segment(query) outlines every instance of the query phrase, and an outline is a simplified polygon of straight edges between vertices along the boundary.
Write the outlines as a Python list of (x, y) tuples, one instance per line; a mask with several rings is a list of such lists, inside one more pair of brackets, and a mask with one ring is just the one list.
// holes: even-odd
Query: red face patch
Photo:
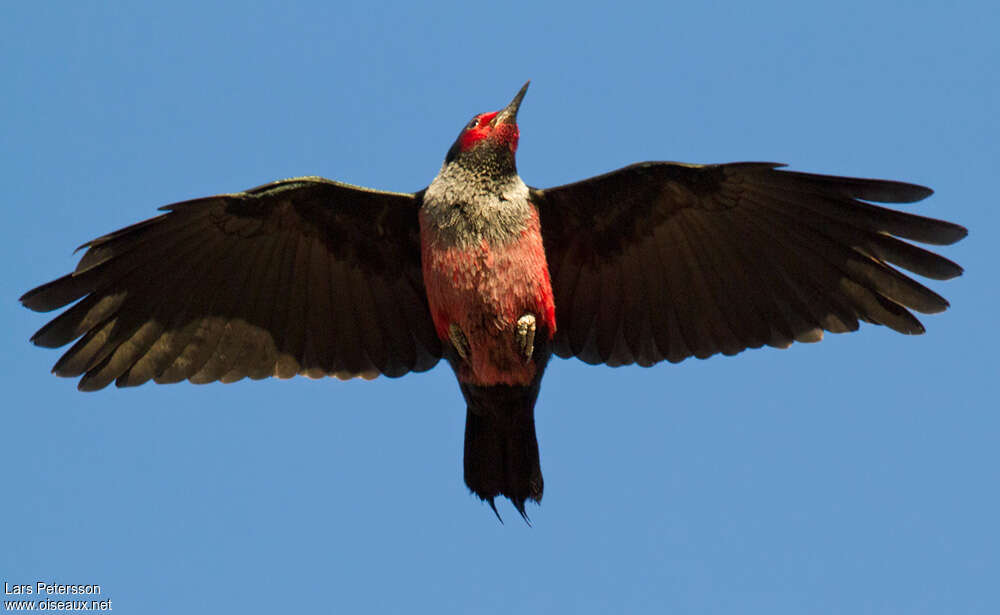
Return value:
[(472, 120), (459, 137), (460, 146), (462, 151), (467, 151), (485, 139), (491, 139), (496, 142), (506, 144), (510, 149), (512, 153), (516, 152), (519, 138), (519, 131), (516, 124), (508, 123), (502, 123), (498, 125), (491, 125), (491, 121), (496, 117), (499, 112), (490, 112), (478, 115)]

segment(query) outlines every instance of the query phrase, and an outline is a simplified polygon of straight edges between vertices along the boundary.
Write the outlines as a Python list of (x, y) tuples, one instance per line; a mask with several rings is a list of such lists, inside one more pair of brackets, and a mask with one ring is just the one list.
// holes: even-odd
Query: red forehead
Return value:
[(519, 131), (516, 125), (504, 123), (496, 126), (491, 126), (490, 123), (500, 111), (494, 111), (476, 116), (478, 123), (474, 126), (466, 129), (459, 137), (460, 146), (462, 151), (467, 151), (484, 139), (491, 138), (497, 142), (507, 144), (512, 152), (516, 152), (519, 136)]

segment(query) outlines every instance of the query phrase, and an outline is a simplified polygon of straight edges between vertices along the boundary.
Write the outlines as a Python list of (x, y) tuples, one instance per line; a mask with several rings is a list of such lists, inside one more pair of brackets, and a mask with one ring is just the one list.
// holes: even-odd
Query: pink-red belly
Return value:
[(469, 351), (459, 370), (460, 380), (480, 385), (528, 385), (535, 375), (535, 364), (524, 356), (517, 341), (516, 331), (518, 318), (526, 314), (534, 314), (539, 329), (535, 344), (544, 343), (555, 331), (554, 305), (550, 280), (537, 219), (520, 236), (502, 246), (491, 246), (485, 239), (470, 247), (445, 246), (422, 219), (423, 273), (432, 316), (439, 336), (447, 344), (451, 344), (449, 329), (452, 324), (458, 325), (468, 341)]

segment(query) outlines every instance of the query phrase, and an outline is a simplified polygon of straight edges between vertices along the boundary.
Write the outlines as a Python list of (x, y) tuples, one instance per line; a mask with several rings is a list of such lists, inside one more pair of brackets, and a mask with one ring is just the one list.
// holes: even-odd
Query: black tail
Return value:
[(467, 486), (482, 499), (488, 502), (496, 514), (494, 499), (497, 495), (508, 497), (526, 521), (525, 502), (530, 499), (540, 503), (543, 492), (543, 482), (533, 416), (534, 406), (538, 392), (540, 375), (531, 386), (477, 386), (462, 383), (461, 387), (467, 403), (464, 460), (464, 475)]

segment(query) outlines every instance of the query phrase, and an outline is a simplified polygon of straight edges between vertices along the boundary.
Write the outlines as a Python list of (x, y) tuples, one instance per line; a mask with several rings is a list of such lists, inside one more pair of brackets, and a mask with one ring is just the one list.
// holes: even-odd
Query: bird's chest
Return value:
[(537, 210), (526, 201), (521, 211), (507, 211), (505, 216), (490, 216), (488, 212), (464, 212), (458, 207), (449, 208), (442, 216), (441, 208), (424, 207), (420, 215), (423, 273), (431, 311), (439, 336), (447, 340), (449, 325), (456, 324), (470, 336), (481, 330), (485, 334), (501, 335), (513, 330), (517, 319), (526, 314), (532, 314), (551, 332), (555, 331), (554, 311), (551, 284), (543, 246)]

